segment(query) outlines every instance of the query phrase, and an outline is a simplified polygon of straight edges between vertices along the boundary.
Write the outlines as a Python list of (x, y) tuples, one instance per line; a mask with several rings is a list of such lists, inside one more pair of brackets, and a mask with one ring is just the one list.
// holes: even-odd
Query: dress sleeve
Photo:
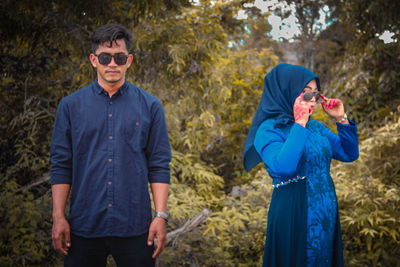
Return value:
[(256, 134), (254, 145), (257, 151), (269, 170), (278, 175), (285, 177), (290, 177), (294, 175), (303, 152), (307, 139), (310, 134), (309, 130), (296, 123), (293, 124), (287, 136), (285, 136), (281, 130), (274, 128), (272, 123), (267, 120), (261, 124)]
[(326, 134), (328, 138), (332, 148), (333, 154), (333, 158), (345, 162), (350, 162), (354, 161), (358, 158), (359, 154), (358, 144), (357, 127), (355, 122), (349, 120), (350, 124), (346, 125), (338, 123), (337, 124), (338, 135), (337, 135), (324, 126), (325, 128)]
[(66, 103), (62, 100), (59, 105), (56, 116), (51, 140), (50, 151), (50, 156), (51, 166), (50, 170), (51, 184), (71, 184), (72, 178), (72, 152), (71, 131), (70, 120), (69, 116), (68, 107)]

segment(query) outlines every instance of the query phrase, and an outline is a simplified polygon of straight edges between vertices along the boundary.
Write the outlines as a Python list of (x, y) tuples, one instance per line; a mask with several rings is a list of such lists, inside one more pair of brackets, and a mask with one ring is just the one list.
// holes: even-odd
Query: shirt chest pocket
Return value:
[(144, 150), (146, 148), (148, 140), (150, 124), (149, 121), (143, 118), (133, 116), (131, 117), (127, 117), (123, 122), (122, 129), (123, 137), (125, 141), (129, 146), (133, 150), (137, 152)]

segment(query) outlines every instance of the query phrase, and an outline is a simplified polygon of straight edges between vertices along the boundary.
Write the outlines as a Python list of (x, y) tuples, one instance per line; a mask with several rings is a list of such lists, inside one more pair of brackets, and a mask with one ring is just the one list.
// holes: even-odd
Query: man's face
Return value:
[(112, 86), (118, 83), (123, 83), (125, 79), (126, 70), (130, 67), (133, 57), (130, 53), (127, 60), (124, 65), (118, 65), (113, 57), (107, 65), (100, 64), (98, 56), (102, 53), (107, 53), (111, 55), (115, 55), (121, 53), (128, 55), (128, 53), (124, 39), (119, 39), (112, 43), (112, 47), (109, 47), (109, 42), (101, 43), (95, 53), (90, 55), (90, 59), (92, 66), (96, 68), (97, 72), (98, 80), (100, 84), (107, 84)]

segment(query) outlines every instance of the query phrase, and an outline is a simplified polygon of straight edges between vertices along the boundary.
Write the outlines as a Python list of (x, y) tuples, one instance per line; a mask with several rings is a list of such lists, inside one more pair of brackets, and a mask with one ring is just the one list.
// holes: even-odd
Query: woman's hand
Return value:
[(344, 116), (345, 112), (344, 110), (344, 106), (341, 100), (339, 99), (331, 99), (327, 98), (321, 94), (321, 98), (325, 101), (320, 102), (324, 110), (330, 117), (334, 118), (337, 122), (341, 120)]
[(310, 113), (310, 108), (308, 104), (303, 99), (303, 93), (301, 93), (299, 97), (297, 97), (294, 104), (293, 109), (294, 114), (295, 122), (305, 127), (309, 119)]

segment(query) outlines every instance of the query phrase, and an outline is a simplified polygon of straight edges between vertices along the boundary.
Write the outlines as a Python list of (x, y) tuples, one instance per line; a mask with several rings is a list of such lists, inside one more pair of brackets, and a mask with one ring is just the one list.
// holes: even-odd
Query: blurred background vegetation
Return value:
[[(269, 202), (272, 191), (270, 179), (261, 164), (247, 174), (242, 167), (242, 151), (245, 139), (262, 93), (264, 75), (278, 63), (285, 62), (304, 65), (320, 76), (323, 90), (328, 97), (341, 97), (345, 103), (347, 114), (359, 124), (360, 158), (352, 164), (333, 162), (332, 171), (339, 200), (346, 266), (400, 266), (400, 51), (400, 2), (393, 0), (357, 0), (353, 1), (311, 0), (288, 0), (284, 3), (293, 7), (300, 31), (292, 41), (272, 39), (268, 18), (273, 13), (285, 18), (290, 14), (278, 4), (273, 11), (262, 12), (249, 1), (127, 0), (78, 0), (20, 1), (2, 0), (0, 4), (0, 48), (0, 149), (0, 266), (61, 266), (62, 256), (53, 252), (51, 242), (51, 195), (48, 180), (50, 139), (57, 106), (61, 98), (92, 82), (96, 73), (89, 64), (90, 34), (104, 23), (118, 22), (132, 30), (136, 37), (133, 50), (134, 64), (128, 72), (128, 80), (157, 96), (164, 105), (173, 152), (171, 186), (168, 206), (171, 212), (168, 231), (176, 230), (206, 207), (211, 213), (207, 220), (194, 230), (174, 239), (158, 260), (159, 266), (261, 266)], [(315, 117), (334, 129), (334, 124), (321, 110), (317, 110)], [(386, 31), (392, 33), (393, 42), (385, 42), (379, 38)], [(327, 27), (322, 28), (320, 23), (321, 9), (325, 10)], [(239, 10), (247, 15), (246, 19), (238, 19)]]

